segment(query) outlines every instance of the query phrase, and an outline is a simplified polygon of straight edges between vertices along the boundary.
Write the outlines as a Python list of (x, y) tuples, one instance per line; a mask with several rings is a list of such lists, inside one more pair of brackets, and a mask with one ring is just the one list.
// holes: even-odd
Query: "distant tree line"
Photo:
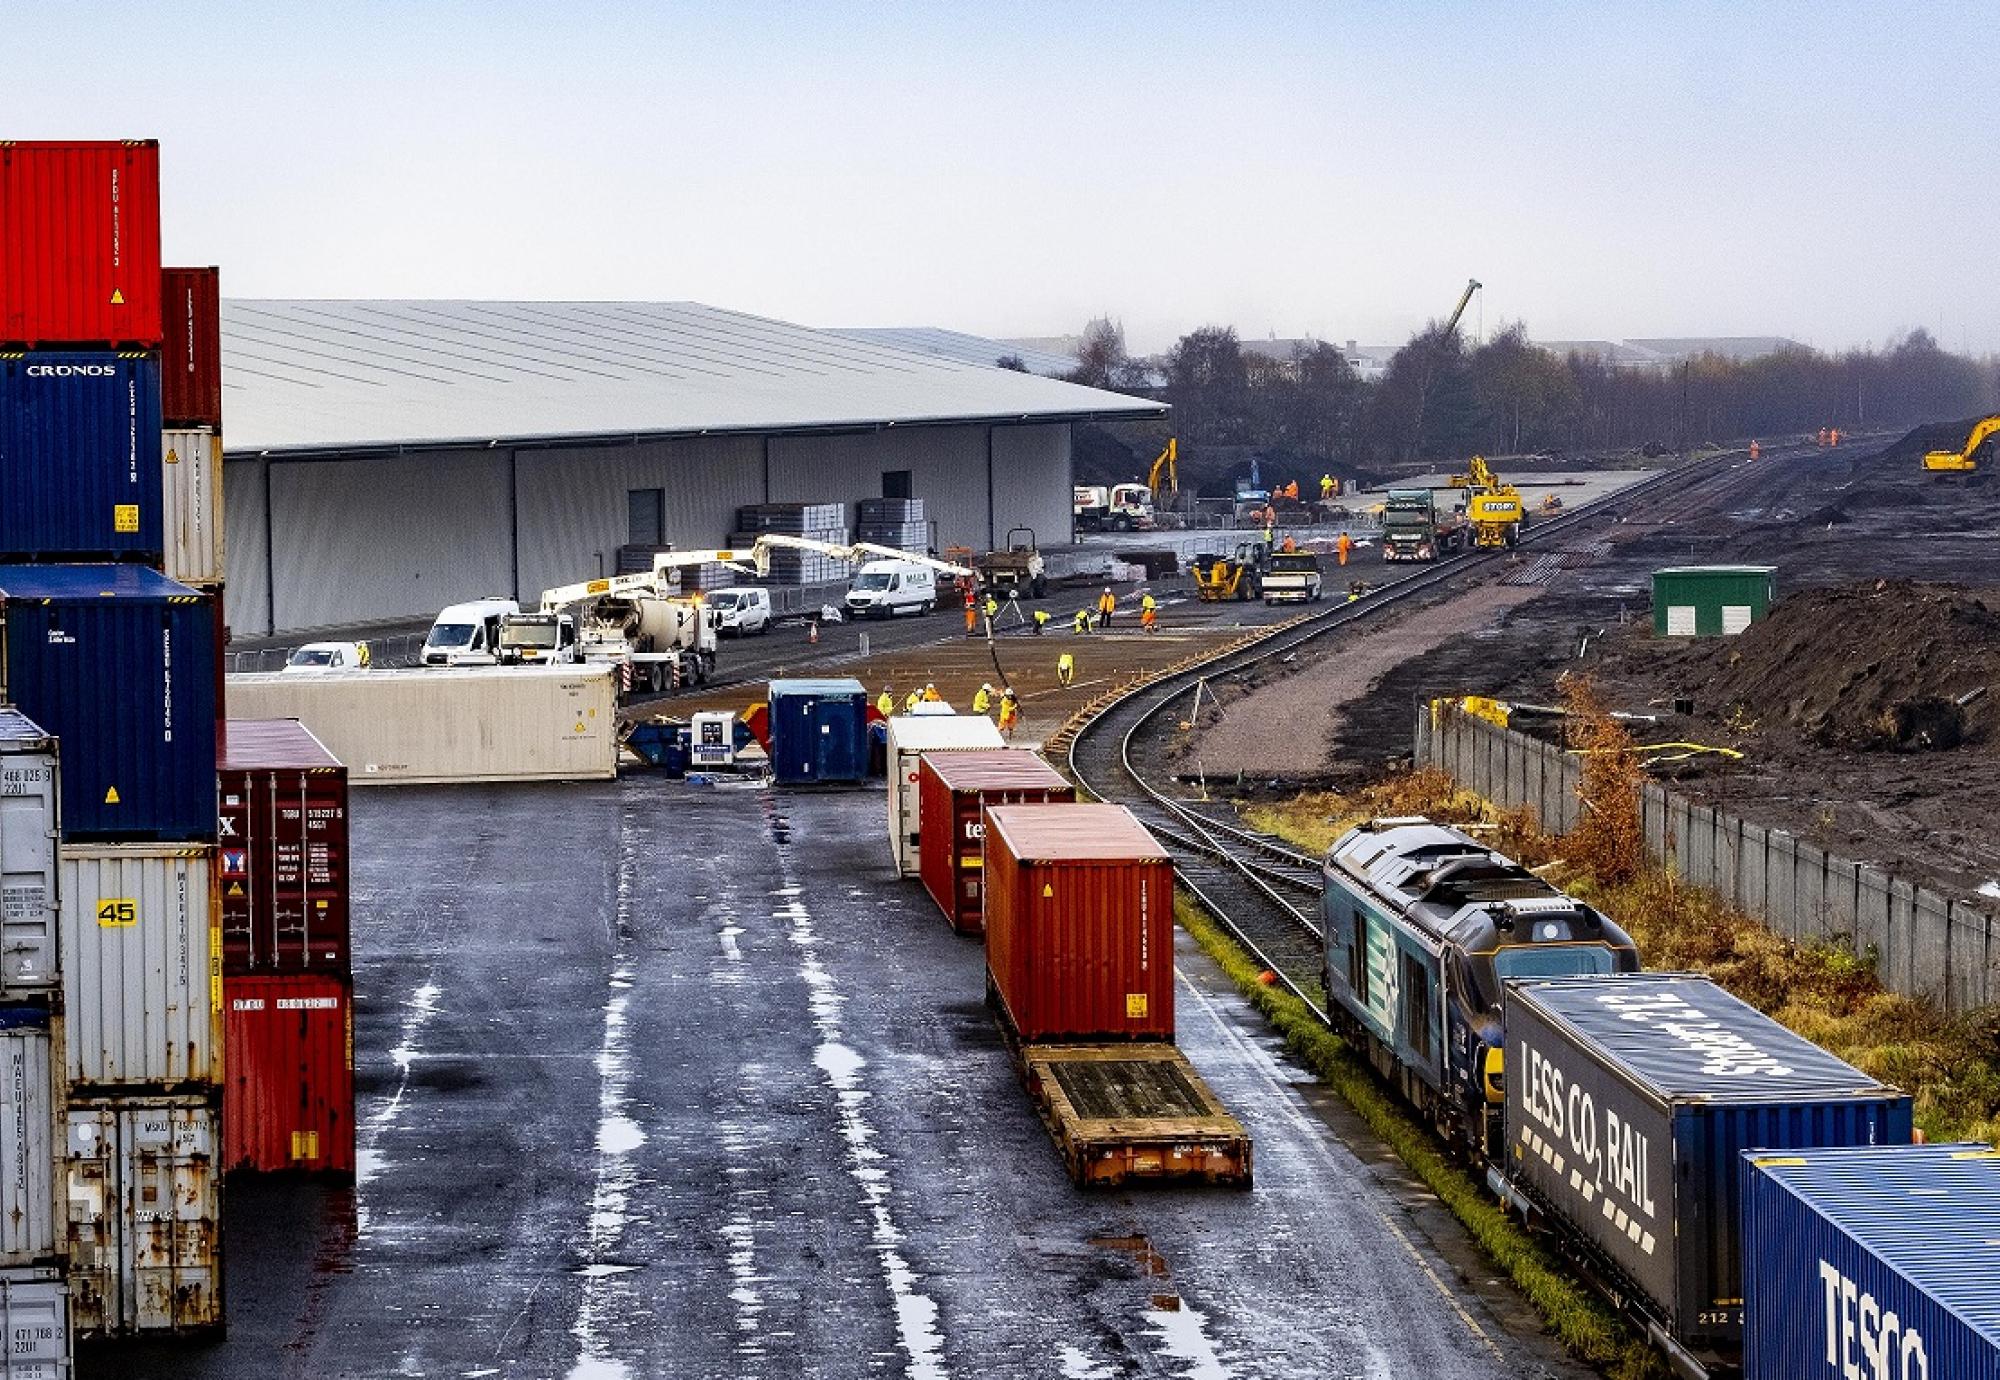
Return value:
[(1184, 486), (1219, 494), (1258, 457), (1266, 475), (1309, 479), (1324, 471), (1369, 478), (1421, 468), (1455, 466), (1470, 455), (1689, 448), (1706, 442), (1813, 432), (1822, 427), (1899, 427), (1969, 416), (1993, 408), (2000, 390), (1997, 366), (1945, 352), (1920, 328), (1887, 349), (1829, 354), (1798, 346), (1748, 361), (1707, 354), (1664, 369), (1616, 367), (1593, 355), (1556, 353), (1532, 344), (1518, 323), (1474, 347), (1433, 323), (1395, 354), (1379, 382), (1363, 382), (1338, 347), (1306, 340), (1284, 360), (1244, 349), (1233, 327), (1206, 327), (1187, 334), (1155, 362), (1132, 359), (1116, 321), (1100, 317), (1085, 328), (1074, 382), (1157, 397), (1175, 408), (1170, 424), (1080, 434), (1077, 472), (1095, 482), (1127, 477), (1169, 431), (1180, 438)]

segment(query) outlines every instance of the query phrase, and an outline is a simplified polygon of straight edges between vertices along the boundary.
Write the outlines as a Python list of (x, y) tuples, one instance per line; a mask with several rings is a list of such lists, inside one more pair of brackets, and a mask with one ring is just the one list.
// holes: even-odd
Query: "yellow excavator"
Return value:
[(1473, 528), (1475, 546), (1488, 548), (1511, 547), (1517, 544), (1520, 528), (1526, 518), (1525, 507), (1517, 488), (1501, 480), (1481, 455), (1474, 455), (1468, 463), (1467, 472), (1450, 476), (1451, 487), (1468, 489), (1467, 517)]
[(1959, 451), (1936, 450), (1925, 453), (1922, 465), (1926, 471), (1950, 473), (1955, 472), (1972, 472), (1978, 468), (1979, 452), (2000, 433), (2000, 414), (1983, 418), (1973, 426), (1963, 447)]
[(1165, 447), (1150, 468), (1147, 483), (1152, 495), (1155, 509), (1161, 511), (1171, 510), (1178, 493), (1177, 454), (1177, 438), (1169, 438)]

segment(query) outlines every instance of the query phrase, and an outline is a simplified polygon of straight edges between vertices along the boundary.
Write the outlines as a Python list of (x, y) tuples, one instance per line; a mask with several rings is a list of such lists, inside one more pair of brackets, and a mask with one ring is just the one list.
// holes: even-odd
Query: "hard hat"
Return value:
[(993, 688), (989, 682), (982, 682), (981, 689), (990, 692)]

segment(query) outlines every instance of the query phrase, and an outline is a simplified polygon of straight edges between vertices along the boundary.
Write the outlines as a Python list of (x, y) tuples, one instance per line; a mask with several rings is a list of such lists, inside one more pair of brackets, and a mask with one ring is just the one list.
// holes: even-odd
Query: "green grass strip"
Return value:
[(1667, 1373), (1659, 1358), (1606, 1304), (1567, 1274), (1561, 1264), (1496, 1203), (1489, 1189), (1444, 1155), (1434, 1134), (1397, 1102), (1350, 1046), (1288, 990), (1258, 981), (1259, 968), (1246, 951), (1187, 895), (1176, 898), (1177, 919), (1284, 1038), (1287, 1049), (1339, 1095), (1457, 1217), (1489, 1257), (1514, 1282), (1570, 1353), (1618, 1380), (1652, 1380)]

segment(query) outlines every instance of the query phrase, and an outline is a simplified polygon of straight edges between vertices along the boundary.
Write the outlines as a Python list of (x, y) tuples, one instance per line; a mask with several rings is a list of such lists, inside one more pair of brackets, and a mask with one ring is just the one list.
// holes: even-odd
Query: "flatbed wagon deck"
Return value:
[(1131, 1179), (1164, 1180), (1197, 1178), (1210, 1183), (1250, 1186), (1252, 1175), (1252, 1141), (1243, 1124), (1229, 1114), (1179, 1049), (1161, 1042), (1102, 1045), (1032, 1045), (1019, 1048), (1018, 1061), (1028, 1090), (1065, 1161), (1071, 1178), (1081, 1186), (1116, 1185)]

